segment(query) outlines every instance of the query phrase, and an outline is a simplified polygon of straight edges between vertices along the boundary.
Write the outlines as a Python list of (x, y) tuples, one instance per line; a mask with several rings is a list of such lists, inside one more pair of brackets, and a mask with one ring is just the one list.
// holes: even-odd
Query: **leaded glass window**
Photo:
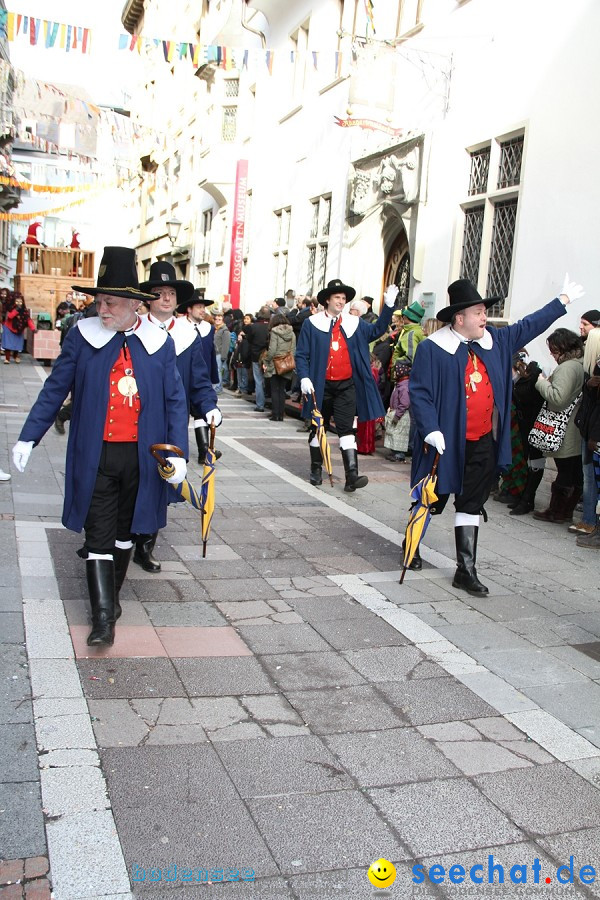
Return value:
[(483, 204), (480, 206), (472, 207), (465, 210), (465, 219), (462, 254), (460, 268), (460, 277), (470, 280), (473, 284), (477, 285), (478, 280), (485, 208)]
[(470, 153), (471, 161), (471, 166), (469, 186), (468, 192), (470, 196), (487, 192), (488, 179), (490, 162), (490, 148), (489, 146)]
[(516, 197), (515, 199), (500, 201), (495, 204), (490, 257), (486, 293), (487, 297), (499, 297), (499, 301), (491, 307), (488, 313), (491, 317), (502, 317), (504, 313), (504, 301), (508, 295), (514, 244), (518, 201)]
[(497, 187), (500, 189), (520, 184), (522, 159), (524, 143), (524, 136), (522, 135), (500, 144), (501, 151)]

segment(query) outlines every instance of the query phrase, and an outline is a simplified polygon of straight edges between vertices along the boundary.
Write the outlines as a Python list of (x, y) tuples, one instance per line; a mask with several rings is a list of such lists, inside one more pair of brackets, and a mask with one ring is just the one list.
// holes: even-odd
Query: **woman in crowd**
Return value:
[(524, 487), (518, 499), (509, 503), (510, 515), (523, 515), (533, 511), (536, 492), (542, 480), (545, 467), (545, 460), (542, 452), (531, 446), (528, 441), (528, 437), (543, 403), (543, 399), (536, 387), (537, 381), (541, 373), (541, 369), (536, 361), (527, 362), (527, 352), (522, 350), (513, 357), (513, 371), (515, 378), (513, 385), (513, 399), (523, 453), (526, 463), (526, 478)]
[[(547, 339), (548, 349), (558, 365), (548, 380), (541, 373), (536, 383), (536, 387), (551, 411), (558, 412), (567, 409), (581, 394), (584, 379), (583, 362), (583, 343), (578, 334), (565, 328), (557, 328)], [(547, 510), (534, 512), (534, 518), (553, 523), (571, 522), (574, 509), (581, 496), (583, 481), (581, 450), (581, 437), (575, 423), (575, 408), (569, 419), (563, 441), (557, 451), (544, 454), (554, 458), (558, 474), (551, 487), (551, 501)]]
[(23, 350), (25, 339), (25, 332), (28, 327), (33, 332), (35, 332), (35, 326), (30, 316), (29, 310), (25, 306), (24, 298), (18, 291), (13, 294), (13, 305), (8, 307), (2, 333), (2, 349), (5, 355), (4, 364), (8, 366), (12, 352), (15, 363), (20, 363), (20, 354)]
[(597, 503), (600, 496), (600, 487), (597, 479), (600, 474), (600, 464), (598, 443), (600, 439), (600, 326), (589, 331), (585, 344), (583, 363), (585, 381), (582, 396), (582, 401), (576, 420), (582, 439), (583, 487), (583, 502), (582, 521), (574, 523), (567, 529), (572, 533), (583, 535), (598, 535)]
[(272, 412), (270, 421), (283, 421), (286, 389), (291, 378), (293, 370), (283, 375), (277, 375), (274, 360), (278, 357), (283, 357), (290, 353), (294, 355), (296, 347), (296, 340), (293, 328), (284, 314), (276, 313), (271, 316), (269, 324), (269, 341), (265, 358), (265, 377), (270, 379)]

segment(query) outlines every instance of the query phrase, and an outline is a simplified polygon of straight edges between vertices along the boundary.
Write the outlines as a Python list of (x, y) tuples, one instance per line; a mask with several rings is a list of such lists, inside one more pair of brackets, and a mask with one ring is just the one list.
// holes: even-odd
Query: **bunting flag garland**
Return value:
[(66, 185), (62, 186), (38, 184), (22, 181), (10, 176), (0, 176), (0, 185), (5, 185), (18, 188), (24, 190), (39, 193), (71, 193), (94, 190), (103, 190), (113, 186), (114, 182), (74, 185)]
[[(65, 210), (81, 204), (87, 203), (92, 199), (97, 199), (84, 196), (63, 205), (40, 211), (35, 211), (24, 213), (0, 213), (0, 221), (16, 222), (21, 221), (28, 221), (32, 219), (37, 219), (52, 215), (55, 215)], [(97, 196), (100, 197), (106, 189), (106, 186), (103, 190), (99, 190)], [(119, 185), (115, 182), (111, 187), (116, 187)]]
[(4, 34), (9, 42), (13, 42), (21, 36), (27, 40), (32, 47), (42, 43), (48, 49), (54, 48), (57, 44), (58, 37), (58, 47), (68, 52), (76, 50), (86, 55), (90, 50), (90, 29), (81, 26), (54, 22), (36, 17), (24, 15), (0, 9), (0, 33)]

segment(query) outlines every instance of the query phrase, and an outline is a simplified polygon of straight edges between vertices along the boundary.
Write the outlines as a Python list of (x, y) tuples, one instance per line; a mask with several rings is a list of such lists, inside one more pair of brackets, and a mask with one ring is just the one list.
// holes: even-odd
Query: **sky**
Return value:
[(91, 52), (84, 56), (79, 49), (68, 53), (60, 48), (46, 49), (41, 42), (31, 47), (25, 36), (20, 35), (8, 45), (13, 67), (23, 70), (29, 77), (48, 82), (77, 85), (83, 87), (97, 105), (127, 105), (128, 86), (135, 75), (135, 70), (139, 62), (137, 54), (118, 50), (118, 38), (124, 31), (120, 18), (125, 0), (55, 0), (51, 3), (46, 0), (5, 0), (9, 11), (52, 21), (90, 28), (92, 35)]

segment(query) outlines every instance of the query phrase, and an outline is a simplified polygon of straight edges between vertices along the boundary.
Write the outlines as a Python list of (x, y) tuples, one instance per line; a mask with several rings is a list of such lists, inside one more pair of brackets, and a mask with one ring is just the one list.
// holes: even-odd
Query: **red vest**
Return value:
[(341, 381), (352, 377), (352, 366), (346, 340), (341, 330), (341, 316), (339, 316), (332, 329), (330, 346), (325, 378), (328, 381)]
[[(141, 405), (139, 396), (134, 380), (133, 366), (130, 354), (123, 346), (112, 368), (109, 377), (109, 399), (106, 416), (103, 439), (110, 442), (133, 442), (138, 440), (138, 424)], [(119, 382), (122, 387), (119, 391)]]
[(494, 403), (493, 389), (485, 366), (479, 358), (470, 351), (464, 377), (466, 396), (466, 440), (475, 441), (492, 431), (492, 418)]

